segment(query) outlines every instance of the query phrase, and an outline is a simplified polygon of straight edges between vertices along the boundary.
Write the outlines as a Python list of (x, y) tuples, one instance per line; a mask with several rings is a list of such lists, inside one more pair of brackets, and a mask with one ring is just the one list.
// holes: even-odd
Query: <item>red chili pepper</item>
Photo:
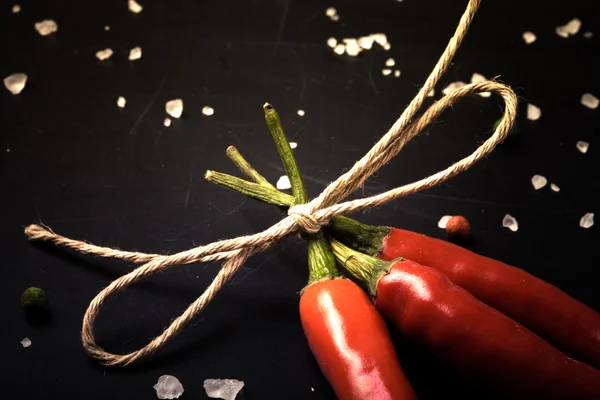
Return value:
[(522, 270), (487, 257), (482, 256), (448, 242), (432, 238), (415, 232), (394, 228), (369, 226), (347, 218), (343, 217), (334, 219), (332, 224), (333, 234), (352, 247), (370, 255), (375, 255), (385, 260), (391, 260), (401, 256), (419, 263), (438, 269), (457, 285), (465, 289), (481, 301), (521, 323), (547, 340), (570, 356), (600, 368), (600, 314), (554, 286)]
[(410, 384), (402, 371), (384, 321), (362, 289), (348, 279), (330, 279), (311, 284), (305, 290), (300, 301), (300, 317), (310, 347), (323, 373), (332, 386), (339, 399), (374, 400), (396, 400), (417, 398)]
[(445, 362), (478, 382), (485, 382), (494, 386), (495, 390), (532, 398), (555, 399), (600, 399), (600, 371), (568, 357), (520, 324), (478, 300), (467, 291), (454, 284), (441, 271), (406, 260), (393, 262), (380, 260), (357, 252), (333, 240), (331, 244), (337, 259), (354, 275), (365, 282), (374, 298), (375, 307), (390, 319), (406, 337), (422, 343)]

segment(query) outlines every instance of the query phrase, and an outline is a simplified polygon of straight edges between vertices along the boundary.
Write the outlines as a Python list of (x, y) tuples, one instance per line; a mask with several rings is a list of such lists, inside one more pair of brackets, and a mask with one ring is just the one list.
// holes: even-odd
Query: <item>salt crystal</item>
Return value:
[(337, 11), (334, 7), (331, 7), (327, 8), (325, 13), (327, 17), (329, 17), (332, 21), (337, 22), (339, 19), (339, 14), (338, 16)]
[(527, 111), (527, 119), (534, 121), (539, 119), (541, 116), (541, 109), (538, 107), (532, 104), (528, 104)]
[(370, 50), (371, 49), (374, 42), (374, 38), (370, 36), (363, 36), (358, 39), (358, 43), (361, 48), (366, 50)]
[(303, 116), (305, 115), (305, 111), (301, 109), (300, 108), (297, 112), (297, 113), (299, 116)]
[(388, 44), (387, 36), (383, 33), (377, 33), (375, 34), (371, 34), (370, 37), (377, 43), (383, 47), (387, 42)]
[(568, 38), (570, 35), (574, 35), (577, 34), (581, 27), (581, 22), (579, 19), (575, 18), (570, 21), (565, 25), (557, 27), (555, 30), (557, 34), (558, 35), (564, 38)]
[(528, 31), (523, 33), (522, 37), (526, 44), (530, 44), (536, 41), (537, 37), (536, 36), (533, 32)]
[(207, 116), (212, 116), (214, 113), (214, 109), (212, 107), (208, 106), (204, 106), (202, 109), (202, 113)]
[(337, 44), (334, 49), (334, 52), (339, 55), (340, 55), (344, 54), (345, 50), (345, 45), (343, 44)]
[(596, 109), (600, 103), (599, 99), (593, 95), (589, 93), (585, 93), (582, 97), (581, 100), (581, 104), (591, 109)]
[(311, 391), (314, 392), (314, 388), (312, 387), (311, 386)]
[(337, 39), (334, 37), (330, 37), (327, 41), (327, 45), (332, 48), (335, 48), (337, 44)]
[(135, 47), (130, 50), (130, 51), (128, 59), (131, 60), (137, 60), (141, 58), (142, 56), (142, 51), (141, 47)]
[(203, 386), (206, 392), (207, 396), (211, 398), (215, 398), (227, 400), (235, 400), (238, 394), (244, 387), (244, 382), (233, 379), (205, 379)]
[(448, 221), (453, 217), (450, 215), (444, 215), (438, 222), (438, 227), (442, 229), (445, 229)]
[(15, 73), (3, 79), (5, 87), (14, 95), (19, 94), (24, 88), (26, 84), (27, 80), (27, 75), (23, 73)]
[(31, 346), (32, 343), (30, 339), (26, 337), (25, 338), (20, 341), (22, 342), (20, 342), (23, 348), (27, 348)]
[(544, 176), (538, 175), (534, 175), (531, 180), (533, 186), (535, 190), (538, 190), (546, 186), (547, 184), (547, 180)]
[(400, 77), (401, 73), (401, 71), (397, 69), (394, 71), (394, 75), (397, 79), (397, 77)]
[[(487, 81), (487, 78), (484, 76), (478, 73), (474, 73), (472, 76), (471, 81), (471, 83), (478, 83)], [(489, 97), (491, 96), (491, 92), (482, 92), (477, 94), (480, 96), (483, 97)]]
[(383, 46), (384, 50), (388, 51), (389, 50), (391, 49), (391, 45), (388, 41), (388, 43), (385, 43)]
[(110, 26), (106, 25), (104, 28), (105, 31), (110, 31), (111, 27), (110, 29)]
[(58, 28), (56, 22), (52, 20), (43, 20), (43, 21), (36, 23), (35, 24), (35, 29), (37, 30), (40, 35), (45, 36), (49, 35), (57, 31)]
[(183, 394), (184, 390), (183, 386), (177, 378), (173, 376), (169, 375), (163, 375), (159, 377), (157, 384), (152, 387), (156, 390), (156, 392), (158, 399), (174, 399), (179, 398)]
[(587, 153), (587, 152), (589, 148), (589, 143), (584, 141), (578, 141), (576, 144), (577, 149), (582, 153), (584, 154)]
[(432, 90), (428, 93), (427, 97), (434, 97), (435, 93), (435, 89), (430, 89)]
[(179, 118), (182, 114), (183, 110), (183, 101), (180, 99), (173, 99), (175, 100), (171, 100), (166, 103), (166, 110), (167, 114), (168, 114), (175, 118)]
[(388, 58), (385, 63), (385, 66), (389, 67), (393, 67), (395, 64), (395, 60), (392, 58)]
[(21, 8), (19, 4), (15, 4), (11, 9), (12, 13), (16, 14), (20, 12), (21, 10)]
[(165, 127), (169, 127), (171, 124), (171, 119), (169, 118), (165, 118), (164, 121), (164, 123), (163, 123)]
[(282, 175), (278, 180), (276, 184), (277, 189), (282, 190), (289, 189), (291, 188), (291, 184), (289, 179), (287, 175)]
[(96, 52), (96, 54), (95, 54), (98, 59), (102, 61), (110, 58), (113, 54), (113, 50), (109, 48)]
[(583, 34), (584, 38), (588, 39), (592, 38), (594, 34), (591, 31), (587, 31)]
[(136, 14), (142, 12), (143, 8), (141, 5), (134, 0), (128, 0), (128, 7), (130, 11)]
[(290, 148), (293, 149), (297, 148), (297, 146), (298, 146), (296, 142), (289, 142)]
[(390, 75), (392, 72), (392, 70), (390, 69), (383, 69), (382, 72), (383, 75), (386, 76)]
[(509, 229), (515, 233), (518, 229), (518, 223), (515, 218), (508, 214), (506, 214), (502, 222), (503, 227), (505, 227)]
[(358, 44), (358, 43), (357, 39), (349, 38), (343, 39), (344, 43), (345, 41), (345, 49), (346, 53), (350, 56), (357, 56), (362, 50), (362, 49)]
[(457, 81), (451, 83), (443, 89), (442, 93), (445, 95), (447, 95), (453, 91), (462, 87), (466, 85), (466, 83), (461, 81)]
[(123, 108), (124, 108), (126, 104), (126, 100), (123, 96), (119, 96), (117, 102), (118, 107)]
[(561, 191), (560, 190), (560, 187), (553, 183), (551, 183), (550, 187), (552, 191), (557, 192)]
[(594, 213), (586, 213), (580, 220), (580, 227), (588, 229), (594, 225)]

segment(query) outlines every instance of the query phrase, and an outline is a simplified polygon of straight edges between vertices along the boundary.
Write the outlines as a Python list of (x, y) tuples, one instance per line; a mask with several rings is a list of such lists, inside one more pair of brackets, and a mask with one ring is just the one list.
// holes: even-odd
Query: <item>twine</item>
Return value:
[[(318, 197), (306, 204), (294, 205), (288, 210), (288, 216), (269, 228), (256, 234), (218, 241), (171, 255), (147, 254), (96, 246), (85, 242), (66, 238), (41, 225), (31, 225), (24, 230), (30, 240), (46, 241), (87, 254), (124, 260), (143, 265), (113, 281), (92, 300), (84, 316), (82, 328), (82, 342), (86, 351), (106, 366), (127, 366), (157, 351), (183, 329), (186, 324), (207, 306), (217, 293), (250, 256), (267, 249), (286, 237), (301, 231), (312, 233), (317, 232), (335, 216), (382, 205), (392, 200), (435, 186), (468, 169), (476, 162), (487, 155), (509, 134), (516, 116), (517, 97), (509, 87), (495, 81), (489, 81), (467, 85), (450, 93), (435, 103), (415, 121), (411, 121), (429, 93), (446, 70), (465, 35), (481, 0), (470, 0), (454, 34), (424, 85), (402, 114), (385, 135), (351, 169), (329, 185)], [(175, 265), (214, 261), (225, 260), (224, 264), (212, 282), (196, 300), (158, 336), (141, 349), (122, 355), (107, 352), (96, 343), (93, 331), (95, 320), (103, 303), (112, 295), (154, 273), (165, 270)], [(374, 196), (339, 203), (361, 185), (373, 174), (398, 154), (404, 145), (431, 123), (447, 108), (466, 96), (482, 92), (491, 92), (501, 96), (505, 104), (504, 115), (494, 134), (470, 155), (447, 168), (428, 177)]]

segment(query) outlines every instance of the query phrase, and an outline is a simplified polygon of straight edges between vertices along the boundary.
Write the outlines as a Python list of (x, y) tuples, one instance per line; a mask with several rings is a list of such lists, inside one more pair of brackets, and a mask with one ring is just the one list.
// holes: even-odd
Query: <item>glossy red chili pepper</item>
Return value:
[(486, 382), (497, 391), (533, 398), (554, 399), (600, 399), (600, 371), (568, 357), (520, 324), (478, 300), (467, 291), (454, 284), (441, 271), (406, 260), (394, 262), (387, 262), (355, 252), (333, 240), (332, 245), (335, 255), (351, 273), (366, 282), (374, 298), (375, 307), (391, 320), (398, 329), (407, 337), (423, 344), (445, 362), (478, 382)]
[(439, 270), (459, 286), (465, 289), (481, 301), (521, 323), (547, 340), (570, 356), (600, 368), (600, 314), (554, 286), (522, 270), (493, 259), (479, 255), (449, 242), (436, 239), (414, 232), (395, 228), (368, 226), (346, 218), (334, 220), (334, 236), (340, 237), (342, 241), (363, 252), (387, 260), (403, 257)]
[(374, 400), (387, 400), (416, 399), (416, 395), (401, 368), (384, 321), (362, 289), (348, 279), (328, 279), (311, 284), (305, 290), (300, 301), (300, 314), (302, 325), (310, 347), (323, 373), (332, 386), (339, 399)]

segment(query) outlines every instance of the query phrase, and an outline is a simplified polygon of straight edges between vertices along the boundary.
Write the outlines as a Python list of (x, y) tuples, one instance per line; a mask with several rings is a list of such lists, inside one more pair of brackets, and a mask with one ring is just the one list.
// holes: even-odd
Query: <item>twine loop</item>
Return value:
[(311, 211), (308, 204), (299, 204), (291, 206), (288, 210), (288, 215), (304, 232), (313, 234), (319, 232), (321, 228), (325, 225), (327, 225), (328, 221), (324, 223), (320, 222)]

